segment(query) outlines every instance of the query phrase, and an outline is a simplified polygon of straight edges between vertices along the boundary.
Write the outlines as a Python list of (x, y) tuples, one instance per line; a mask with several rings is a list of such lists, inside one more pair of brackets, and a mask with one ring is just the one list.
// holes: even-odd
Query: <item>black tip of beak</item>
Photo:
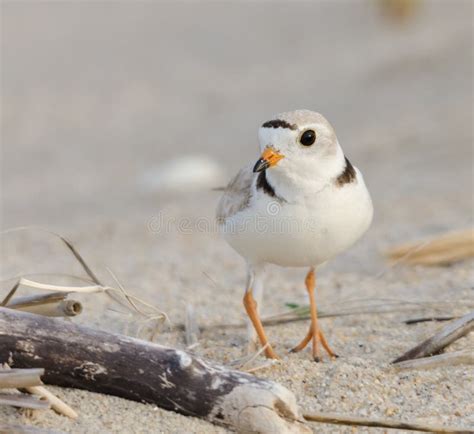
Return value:
[(270, 166), (269, 162), (261, 158), (256, 162), (256, 163), (253, 169), (253, 172), (256, 173), (265, 170), (270, 167)]

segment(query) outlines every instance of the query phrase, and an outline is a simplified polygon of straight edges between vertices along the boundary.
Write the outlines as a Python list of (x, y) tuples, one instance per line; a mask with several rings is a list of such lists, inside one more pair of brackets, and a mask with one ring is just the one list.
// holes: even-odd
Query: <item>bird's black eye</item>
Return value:
[(304, 146), (309, 146), (313, 145), (316, 139), (316, 134), (314, 130), (307, 130), (301, 135), (300, 139), (300, 143)]

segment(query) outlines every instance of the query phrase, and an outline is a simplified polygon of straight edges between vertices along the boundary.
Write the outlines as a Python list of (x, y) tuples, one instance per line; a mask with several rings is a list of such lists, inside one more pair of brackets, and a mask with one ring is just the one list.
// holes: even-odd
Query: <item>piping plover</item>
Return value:
[(270, 358), (278, 358), (267, 338), (259, 316), (262, 299), (265, 264), (273, 264), (289, 267), (309, 267), (305, 282), (309, 296), (311, 312), (311, 323), (307, 336), (291, 351), (300, 351), (312, 340), (312, 353), (315, 360), (320, 360), (319, 342), (331, 357), (335, 357), (318, 324), (315, 296), (315, 271), (318, 266), (350, 247), (369, 227), (373, 214), (372, 202), (361, 173), (345, 156), (339, 144), (333, 128), (321, 114), (307, 110), (298, 110), (280, 114), (261, 125), (258, 135), (262, 154), (257, 162), (241, 169), (226, 188), (217, 208), (217, 218), (220, 230), (228, 242), (247, 261), (248, 275), (244, 299), (244, 306), (250, 319), (249, 330), (251, 341), (256, 342), (257, 336), (262, 346), (266, 346), (265, 355)]

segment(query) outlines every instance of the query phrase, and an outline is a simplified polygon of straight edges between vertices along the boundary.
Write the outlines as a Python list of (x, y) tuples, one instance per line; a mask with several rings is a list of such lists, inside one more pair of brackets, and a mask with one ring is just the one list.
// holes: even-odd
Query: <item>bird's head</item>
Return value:
[(325, 176), (334, 170), (335, 174), (340, 168), (342, 154), (334, 130), (330, 124), (321, 114), (307, 110), (297, 110), (276, 115), (272, 120), (264, 122), (260, 128), (258, 134), (261, 152), (261, 156), (254, 166), (254, 172), (260, 172), (268, 169), (272, 175), (288, 173), (305, 177), (321, 175)]

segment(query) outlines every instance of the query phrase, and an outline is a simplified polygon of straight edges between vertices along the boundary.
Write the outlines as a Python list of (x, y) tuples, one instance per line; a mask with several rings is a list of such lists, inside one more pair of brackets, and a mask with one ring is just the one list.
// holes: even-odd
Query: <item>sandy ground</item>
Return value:
[[(242, 299), (245, 270), (243, 260), (217, 236), (212, 221), (218, 194), (205, 187), (180, 192), (153, 190), (142, 185), (142, 174), (179, 156), (193, 154), (213, 158), (227, 179), (240, 165), (257, 157), (256, 132), (258, 125), (274, 113), (300, 106), (322, 111), (333, 122), (344, 150), (364, 174), (376, 206), (374, 224), (362, 241), (319, 271), (317, 295), (321, 311), (329, 313), (356, 306), (381, 304), (389, 313), (330, 317), (320, 320), (326, 335), (341, 357), (335, 361), (311, 362), (309, 351), (290, 355), (286, 352), (305, 334), (308, 324), (300, 321), (267, 329), (282, 362), (257, 374), (277, 381), (294, 391), (303, 410), (474, 426), (473, 366), (397, 372), (388, 363), (439, 327), (435, 322), (408, 326), (402, 321), (430, 314), (461, 315), (473, 306), (474, 261), (468, 261), (449, 267), (388, 267), (382, 252), (395, 243), (473, 225), (472, 117), (472, 3), (454, 2), (424, 2), (413, 20), (401, 25), (382, 20), (372, 2), (220, 5), (216, 4), (14, 4), (2, 5), (3, 112), (2, 155), (2, 228), (36, 224), (68, 236), (99, 275), (113, 285), (105, 267), (110, 267), (129, 290), (167, 312), (173, 324), (183, 323), (186, 305), (193, 304), (202, 332), (195, 354), (225, 364), (245, 354), (245, 329), (219, 327), (244, 321)], [(47, 411), (28, 415), (11, 408), (0, 407), (0, 420), (77, 433), (118, 432), (227, 432), (223, 428), (147, 405), (85, 392), (51, 388), (81, 414), (74, 422)], [(28, 273), (82, 273), (58, 241), (40, 232), (23, 232), (2, 236), (1, 279)], [(142, 321), (102, 295), (82, 297), (86, 312), (73, 321), (135, 336)], [(287, 303), (305, 304), (304, 270), (272, 268), (267, 276), (264, 315), (285, 311)], [(182, 331), (163, 328), (155, 341), (185, 349)], [(471, 333), (448, 349), (473, 348), (474, 338)], [(352, 430), (328, 425), (313, 425), (315, 432), (348, 432)], [(5, 294), (11, 282), (4, 282), (0, 290)], [(439, 302), (435, 311), (427, 302)]]

